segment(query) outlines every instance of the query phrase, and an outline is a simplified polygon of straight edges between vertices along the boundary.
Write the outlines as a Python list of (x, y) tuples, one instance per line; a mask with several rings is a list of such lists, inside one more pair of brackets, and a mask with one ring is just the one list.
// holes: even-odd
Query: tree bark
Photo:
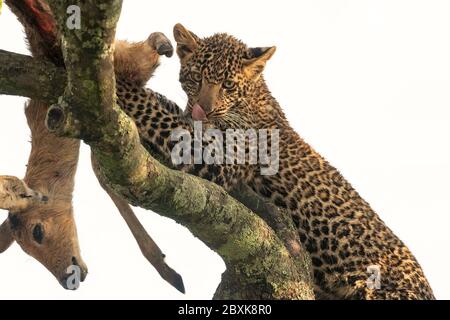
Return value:
[[(38, 99), (31, 99), (26, 110), (27, 119), (32, 132), (33, 146), (27, 170), (27, 176), (39, 185), (45, 185), (50, 181), (55, 182), (54, 175), (44, 177), (42, 173), (50, 170), (60, 171), (66, 169), (67, 174), (57, 174), (60, 188), (56, 188), (57, 192), (53, 194), (53, 198), (59, 198), (68, 187), (73, 189), (75, 168), (68, 160), (72, 159), (74, 154), (78, 156), (79, 146), (79, 140), (73, 139), (65, 139), (57, 137), (46, 130), (44, 122), (47, 113), (48, 105), (42, 106)], [(55, 20), (47, 3), (43, 0), (6, 0), (7, 5), (23, 25), (30, 51), (34, 57), (52, 62), (57, 66), (64, 67), (64, 62)], [(128, 203), (100, 182), (108, 194), (130, 229), (145, 258), (152, 264), (161, 276), (178, 290), (184, 293), (185, 289), (181, 276), (168, 266), (164, 260), (164, 256), (158, 246), (140, 223)], [(20, 88), (25, 87), (29, 90), (30, 84), (25, 75), (33, 66), (38, 68), (38, 74), (49, 72), (54, 65), (49, 64), (44, 68), (40, 65), (34, 65), (24, 68), (32, 61), (27, 57), (23, 57), (21, 62), (6, 67), (15, 67), (15, 72), (21, 75), (13, 78), (17, 80), (25, 80)], [(66, 85), (67, 75), (60, 72), (53, 72), (51, 78), (52, 82), (46, 91), (42, 91), (39, 87), (34, 87), (33, 97), (41, 99), (49, 98), (53, 92), (52, 88), (58, 88), (63, 90)], [(72, 212), (72, 193), (63, 196), (64, 207)], [(48, 157), (52, 157), (54, 166), (45, 166)], [(44, 159), (31, 157), (37, 153), (44, 155)], [(32, 130), (39, 126), (44, 127), (39, 130)], [(32, 169), (32, 176), (28, 173)], [(158, 59), (158, 53), (154, 53)], [(57, 146), (55, 150), (50, 148)]]
[(9, 52), (0, 49), (1, 72), (0, 83), (0, 94), (4, 94), (29, 97), (30, 98), (49, 102), (50, 103), (56, 103), (59, 96), (63, 93), (66, 86), (67, 76), (64, 69), (55, 67), (55, 65), (46, 61), (33, 58), (29, 56)]
[[(299, 263), (275, 233), (264, 221), (218, 186), (206, 181), (165, 167), (150, 156), (141, 144), (135, 125), (120, 109), (115, 102), (115, 85), (112, 55), (115, 27), (120, 13), (121, 1), (115, 0), (91, 1), (80, 3), (83, 25), (80, 30), (67, 30), (65, 25), (66, 9), (71, 3), (67, 1), (49, 1), (60, 28), (68, 82), (65, 88), (52, 86), (52, 81), (64, 74), (64, 70), (54, 67), (39, 66), (40, 61), (28, 61), (32, 67), (26, 70), (27, 80), (14, 77), (26, 71), (16, 67), (13, 74), (11, 68), (5, 67), (5, 63), (18, 62), (24, 56), (3, 52), (0, 56), (0, 92), (5, 94), (36, 95), (40, 92), (47, 92), (39, 98), (48, 101), (53, 101), (63, 93), (57, 105), (51, 107), (47, 116), (47, 125), (51, 131), (62, 136), (82, 139), (89, 145), (99, 164), (99, 168), (108, 185), (132, 204), (151, 210), (171, 218), (184, 225), (224, 259), (227, 270), (214, 298), (239, 299), (313, 299), (310, 271), (304, 263)], [(40, 73), (46, 67), (45, 79), (35, 79)], [(42, 86), (48, 86), (48, 93)]]
[[(0, 67), (0, 93), (5, 93), (11, 95), (23, 95), (51, 101), (57, 101), (58, 97), (64, 93), (64, 88), (62, 84), (66, 84), (67, 75), (65, 69), (57, 67), (52, 64), (33, 59), (27, 56), (0, 50), (0, 61), (9, 61), (18, 66), (22, 66), (26, 63), (30, 68), (19, 67), (14, 69), (8, 67), (7, 62)], [(288, 213), (283, 209), (276, 207), (272, 204), (265, 201), (248, 188), (242, 185), (238, 185), (231, 193), (231, 195), (265, 220), (283, 242), (290, 253), (293, 257), (297, 258), (297, 262), (301, 268), (305, 269), (309, 277), (312, 278), (310, 267), (310, 261), (309, 257), (301, 247), (298, 233)], [(44, 68), (47, 77), (41, 77)], [(63, 111), (59, 114), (56, 110), (60, 109), (57, 107), (53, 112), (61, 115)], [(163, 163), (170, 168), (170, 163)], [(158, 158), (159, 162), (165, 160)], [(24, 82), (26, 86), (24, 90)]]

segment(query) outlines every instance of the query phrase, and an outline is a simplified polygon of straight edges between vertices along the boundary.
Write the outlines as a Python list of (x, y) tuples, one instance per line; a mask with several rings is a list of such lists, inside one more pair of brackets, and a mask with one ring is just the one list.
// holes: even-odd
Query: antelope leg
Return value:
[(144, 257), (152, 264), (161, 277), (169, 283), (179, 291), (185, 294), (185, 289), (182, 277), (174, 270), (168, 266), (164, 259), (165, 256), (161, 250), (142, 225), (134, 213), (128, 202), (119, 196), (102, 181), (102, 178), (96, 169), (95, 160), (92, 158), (93, 167), (102, 188), (106, 191), (124, 219), (133, 235)]

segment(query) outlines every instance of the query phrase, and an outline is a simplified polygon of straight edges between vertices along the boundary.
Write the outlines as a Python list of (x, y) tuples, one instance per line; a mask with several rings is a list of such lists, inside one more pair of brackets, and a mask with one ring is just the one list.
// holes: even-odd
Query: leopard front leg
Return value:
[[(185, 117), (182, 110), (173, 102), (162, 95), (144, 87), (158, 65), (160, 55), (172, 56), (173, 48), (168, 38), (162, 33), (154, 32), (145, 41), (134, 43), (123, 41), (117, 41), (115, 45), (115, 71), (116, 75), (118, 104), (134, 121), (138, 129), (143, 145), (154, 154), (158, 154), (167, 165), (173, 165), (172, 152), (176, 143), (171, 140), (171, 134), (176, 130), (183, 130), (193, 137), (193, 122)], [(189, 161), (173, 166), (177, 169), (185, 171), (216, 183), (227, 189), (250, 174), (249, 169), (239, 165), (229, 164), (210, 164), (204, 163), (194, 164), (193, 154)], [(202, 149), (209, 145), (209, 141), (203, 141)], [(192, 140), (192, 148), (195, 145)]]
[[(132, 118), (136, 125), (140, 135), (143, 145), (154, 155), (158, 155), (160, 159), (167, 165), (171, 166), (176, 169), (187, 172), (213, 182), (227, 189), (234, 185), (238, 182), (248, 178), (251, 173), (248, 166), (246, 167), (236, 164), (219, 163), (209, 164), (203, 161), (197, 165), (194, 156), (194, 151), (196, 147), (194, 142), (193, 125), (192, 121), (184, 115), (183, 111), (174, 103), (162, 95), (151, 90), (139, 86), (128, 81), (117, 79), (117, 91), (118, 103), (123, 110)], [(182, 130), (190, 138), (191, 150), (189, 155), (180, 163), (174, 159), (179, 156), (179, 151), (177, 151), (177, 140), (173, 141), (172, 134), (178, 130)], [(211, 142), (202, 138), (201, 154)]]

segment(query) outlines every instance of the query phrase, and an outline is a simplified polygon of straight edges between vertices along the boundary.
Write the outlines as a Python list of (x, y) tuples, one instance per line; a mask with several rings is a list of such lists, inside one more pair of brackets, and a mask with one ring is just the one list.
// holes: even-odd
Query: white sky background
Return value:
[[(154, 2), (125, 0), (117, 34), (120, 39), (143, 40), (153, 31), (162, 31), (172, 39), (172, 26), (179, 21), (201, 37), (217, 32), (227, 32), (238, 37), (251, 46), (277, 45), (278, 51), (267, 66), (265, 75), (272, 92), (284, 108), (293, 127), (335, 166), (343, 173), (401, 239), (405, 241), (420, 262), (438, 298), (450, 299), (450, 231), (450, 191), (448, 183), (450, 176), (450, 1), (426, 0), (314, 1), (243, 1), (169, 0)], [(108, 197), (99, 186), (91, 170), (88, 148), (83, 145), (76, 182), (74, 203), (83, 257), (89, 267), (89, 276), (77, 292), (65, 291), (45, 268), (24, 253), (15, 245), (0, 256), (0, 298), (39, 298), (74, 299), (105, 298), (142, 299), (211, 299), (225, 266), (220, 258), (182, 227), (170, 220), (141, 209), (136, 209), (141, 220), (167, 256), (167, 260), (184, 278), (187, 294), (182, 295), (165, 283), (142, 256), (125, 224)], [(24, 98), (0, 96), (0, 174), (23, 176), (30, 148), (29, 133), (23, 113)], [(178, 58), (165, 59), (149, 85), (184, 107), (186, 99), (178, 82)], [(0, 17), (0, 48), (26, 54), (21, 27), (5, 6)], [(0, 219), (6, 218), (6, 212), (1, 211)]]

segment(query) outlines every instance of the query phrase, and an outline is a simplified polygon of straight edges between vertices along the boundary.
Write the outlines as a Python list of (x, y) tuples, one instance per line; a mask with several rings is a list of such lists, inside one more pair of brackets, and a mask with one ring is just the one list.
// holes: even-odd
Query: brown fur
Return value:
[(114, 62), (115, 72), (118, 78), (127, 79), (130, 81), (144, 85), (149, 79), (159, 64), (159, 54), (149, 46), (147, 41), (138, 42), (136, 43), (120, 40), (116, 40), (115, 45)]
[[(47, 111), (47, 105), (31, 99), (25, 111), (32, 138), (32, 147), (23, 184), (48, 196), (48, 203), (27, 202), (26, 206), (17, 201), (7, 220), (3, 224), (0, 228), (0, 249), (6, 250), (12, 241), (16, 241), (24, 251), (42, 263), (58, 280), (66, 288), (67, 268), (75, 263), (81, 267), (83, 281), (87, 273), (87, 268), (81, 256), (78, 241), (72, 205), (72, 195), (74, 187), (74, 178), (78, 160), (79, 140), (56, 137), (48, 132), (45, 126), (45, 118)], [(123, 41), (117, 41), (118, 45), (115, 57), (115, 61), (122, 76), (129, 77), (144, 84), (149, 78), (155, 67), (151, 63), (157, 64), (158, 60), (149, 63), (146, 61), (134, 67), (145, 69), (145, 78), (138, 78), (127, 60), (131, 55), (127, 55), (122, 51), (140, 52), (137, 48), (145, 48), (145, 42), (134, 44)], [(43, 243), (37, 243), (33, 237), (33, 230), (36, 225), (40, 225), (44, 231), (44, 239)], [(151, 57), (160, 57), (154, 50), (142, 50)], [(11, 229), (10, 220), (15, 220), (15, 226)], [(9, 204), (5, 204), (4, 208), (8, 209)], [(142, 57), (139, 61), (144, 61)]]
[(141, 85), (142, 86), (146, 84), (156, 69), (159, 65), (159, 59), (161, 55), (172, 56), (173, 50), (169, 40), (162, 33), (154, 32), (144, 41), (138, 42), (130, 42), (123, 40), (115, 40), (114, 65), (116, 77), (122, 79)]
[[(22, 249), (40, 262), (65, 286), (64, 281), (68, 275), (65, 270), (71, 265), (78, 264), (81, 268), (83, 280), (87, 272), (87, 268), (81, 258), (71, 200), (74, 187), (74, 177), (76, 170), (78, 158), (79, 141), (55, 137), (46, 130), (44, 121), (47, 109), (47, 105), (31, 100), (26, 109), (26, 115), (32, 136), (32, 148), (28, 163), (26, 175), (24, 181), (30, 188), (48, 196), (48, 203), (33, 203), (22, 210), (11, 211), (7, 222), (10, 226), (13, 239), (20, 245)], [(38, 225), (43, 231), (43, 241), (39, 244), (33, 236), (33, 230)]]
[(64, 66), (63, 59), (59, 46), (55, 45), (59, 42), (59, 37), (56, 31), (56, 22), (46, 1), (38, 0), (5, 0), (5, 2), (13, 13), (17, 16), (19, 20), (25, 28), (25, 32), (29, 47), (34, 57), (45, 58), (51, 61), (58, 66)]
[(43, 202), (47, 202), (47, 197), (43, 195), (39, 192), (32, 190), (24, 181), (12, 176), (0, 176), (0, 209), (7, 210), (11, 212), (18, 212), (22, 211), (26, 209), (35, 203)]
[[(58, 138), (48, 132), (45, 126), (45, 118), (47, 111), (47, 105), (32, 99), (28, 104), (25, 111), (32, 138), (32, 148), (24, 181), (30, 188), (48, 196), (48, 203), (34, 203), (23, 210), (11, 211), (7, 220), (2, 224), (0, 236), (3, 243), (17, 241), (23, 250), (41, 262), (58, 280), (63, 286), (67, 285), (65, 280), (68, 275), (66, 271), (67, 267), (76, 264), (80, 266), (82, 281), (86, 275), (88, 269), (81, 258), (72, 206), (72, 194), (74, 187), (74, 178), (78, 161), (79, 141), (68, 139)], [(62, 65), (62, 55), (55, 43), (57, 43), (56, 25), (48, 6), (45, 1), (33, 0), (5, 1), (24, 26), (30, 49), (34, 56), (47, 59), (58, 65)], [(36, 227), (41, 229), (43, 236), (42, 241), (38, 242), (32, 234)]]
[[(78, 160), (79, 140), (58, 138), (48, 133), (44, 125), (47, 108), (45, 104), (31, 100), (26, 110), (26, 115), (32, 135), (32, 148), (28, 164), (25, 180), (31, 187), (47, 195), (51, 199), (46, 203), (19, 198), (8, 190), (15, 186), (18, 195), (34, 192), (25, 182), (16, 178), (3, 177), (3, 181), (5, 198), (0, 197), (0, 207), (10, 210), (9, 218), (0, 226), (0, 252), (6, 250), (15, 239), (23, 250), (38, 260), (52, 272), (62, 285), (66, 287), (67, 267), (77, 263), (81, 268), (81, 281), (86, 275), (87, 269), (80, 255), (72, 204), (72, 195), (74, 187), (74, 177)], [(6, 2), (24, 25), (30, 47), (34, 56), (47, 59), (58, 65), (63, 65), (60, 49), (56, 44), (58, 38), (53, 17), (46, 3), (38, 0), (18, 0)], [(158, 64), (160, 54), (171, 56), (172, 47), (166, 37), (160, 33), (153, 33), (144, 41), (135, 44), (124, 41), (116, 41), (115, 62), (119, 75), (142, 85), (148, 80)], [(158, 259), (149, 259), (152, 263), (159, 262), (156, 267), (163, 277), (180, 290), (184, 290), (181, 277), (166, 265), (159, 254)], [(146, 251), (147, 256), (157, 254), (159, 249), (144, 230), (138, 236), (145, 237), (145, 243), (138, 242), (142, 249), (151, 246), (153, 252)], [(37, 226), (43, 235), (42, 241), (37, 241), (33, 233)], [(133, 215), (131, 209), (123, 214), (126, 219)], [(42, 194), (36, 192), (35, 196)]]

